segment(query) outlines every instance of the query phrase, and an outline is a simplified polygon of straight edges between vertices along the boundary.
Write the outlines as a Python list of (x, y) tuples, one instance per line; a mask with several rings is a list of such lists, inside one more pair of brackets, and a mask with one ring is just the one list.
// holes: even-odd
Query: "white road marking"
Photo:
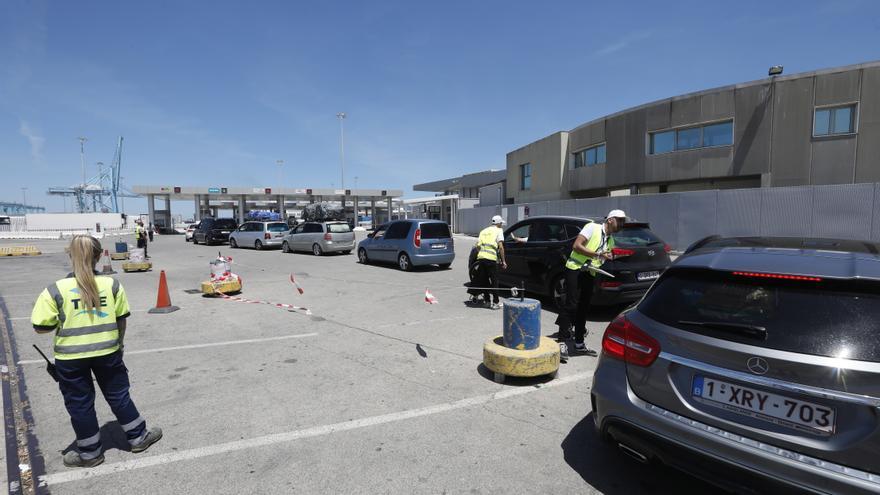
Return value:
[(452, 411), (483, 404), (493, 401), (531, 393), (543, 389), (566, 385), (592, 376), (592, 371), (561, 378), (532, 387), (512, 387), (493, 393), (476, 396), (442, 404), (353, 420), (299, 430), (263, 436), (152, 456), (114, 463), (101, 465), (95, 468), (64, 471), (45, 475), (40, 477), (41, 482), (50, 485), (54, 485), (150, 467), (156, 466), (271, 445), (385, 424)]
[(423, 325), (429, 322), (433, 323), (436, 322), (449, 321), (469, 318), (472, 316), (455, 316), (457, 317), (438, 318), (429, 320), (419, 321), (406, 322), (402, 323), (393, 323), (385, 324), (373, 327), (377, 329), (381, 328), (400, 327), (418, 325)]
[[(229, 341), (188, 345), (160, 348), (129, 351), (125, 351), (125, 356), (170, 351), (194, 349), (242, 344), (259, 343), (291, 339), (302, 338), (317, 336), (319, 333), (308, 333), (306, 334), (299, 334), (275, 337)], [(39, 360), (22, 360), (17, 363), (20, 365), (45, 363), (45, 361), (41, 359)]]

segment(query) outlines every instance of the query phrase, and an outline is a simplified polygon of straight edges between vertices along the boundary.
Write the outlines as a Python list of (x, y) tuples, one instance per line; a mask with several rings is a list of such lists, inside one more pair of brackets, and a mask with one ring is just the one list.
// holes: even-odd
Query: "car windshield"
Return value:
[(652, 232), (649, 229), (641, 227), (637, 227), (633, 228), (625, 228), (613, 235), (615, 245), (621, 246), (636, 247), (645, 246), (662, 243), (662, 241)]
[(327, 224), (328, 232), (333, 233), (345, 233), (352, 232), (351, 227), (346, 223), (330, 223), (332, 224)]
[[(637, 307), (641, 313), (663, 324), (717, 338), (775, 349), (807, 354), (880, 362), (880, 341), (877, 337), (877, 329), (880, 324), (880, 291), (876, 285), (857, 284), (850, 281), (810, 281), (755, 278), (718, 272), (679, 270), (662, 279)], [(766, 330), (766, 339), (761, 339), (712, 327), (711, 323), (736, 324)]]
[(267, 225), (267, 230), (270, 232), (283, 232), (288, 230), (289, 229), (286, 223), (271, 223)]
[(444, 223), (424, 223), (420, 225), (422, 239), (445, 239), (451, 237), (448, 224)]

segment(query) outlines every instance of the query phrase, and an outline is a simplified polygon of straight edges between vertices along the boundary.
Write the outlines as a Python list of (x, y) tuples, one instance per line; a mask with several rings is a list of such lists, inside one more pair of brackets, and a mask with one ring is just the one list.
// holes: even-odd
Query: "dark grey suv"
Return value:
[(638, 461), (661, 461), (732, 489), (764, 491), (772, 490), (829, 493), (880, 493), (880, 244), (826, 239), (778, 238), (710, 238), (694, 245), (659, 278), (638, 305), (617, 317), (606, 329), (591, 394), (595, 423), (601, 434)]

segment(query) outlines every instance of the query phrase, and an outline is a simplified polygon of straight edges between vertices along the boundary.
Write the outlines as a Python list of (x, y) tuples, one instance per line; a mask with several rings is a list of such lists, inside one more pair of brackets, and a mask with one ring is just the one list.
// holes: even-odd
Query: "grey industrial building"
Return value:
[(752, 81), (664, 99), (596, 119), (569, 131), (557, 132), (507, 154), (505, 204), (611, 196), (718, 189), (841, 184), (880, 182), (880, 61)]

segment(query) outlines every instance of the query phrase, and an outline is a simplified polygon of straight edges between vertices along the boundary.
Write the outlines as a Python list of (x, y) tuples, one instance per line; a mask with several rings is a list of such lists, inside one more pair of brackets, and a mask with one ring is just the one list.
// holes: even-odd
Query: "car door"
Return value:
[(566, 224), (562, 219), (544, 218), (536, 221), (531, 230), (529, 239), (525, 246), (523, 257), (524, 278), (527, 288), (538, 293), (544, 293), (549, 286), (551, 276), (558, 272), (565, 262), (570, 251), (569, 233), (566, 228)]
[(397, 221), (390, 225), (384, 237), (384, 241), (381, 248), (382, 252), (382, 260), (396, 263), (398, 252), (405, 251), (411, 254), (411, 250), (408, 247), (407, 243), (409, 234), (411, 229), (411, 222), (405, 221)]
[(498, 272), (499, 281), (506, 285), (519, 286), (526, 273), (525, 254), (526, 256), (527, 245), (534, 220), (525, 220), (525, 221), (515, 224), (506, 232), (504, 240), (505, 259), (507, 263), (507, 269), (499, 269)]
[(296, 250), (300, 249), (298, 243), (301, 236), (304, 228), (304, 224), (300, 224), (292, 229), (286, 237), (287, 242), (290, 250)]
[(381, 245), (384, 241), (385, 234), (389, 225), (388, 224), (384, 224), (377, 227), (367, 240), (370, 240), (363, 245), (367, 253), (368, 258), (372, 260), (381, 261)]

